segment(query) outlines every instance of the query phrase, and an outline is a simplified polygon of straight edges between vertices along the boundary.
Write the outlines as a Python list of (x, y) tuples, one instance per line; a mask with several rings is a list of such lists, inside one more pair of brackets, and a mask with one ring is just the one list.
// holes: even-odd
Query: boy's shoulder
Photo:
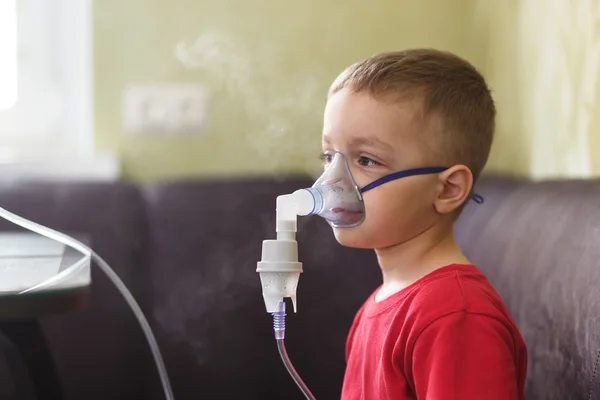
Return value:
[(461, 312), (487, 316), (498, 319), (511, 319), (500, 297), (482, 272), (475, 265), (461, 265), (455, 264), (442, 267), (427, 275), (408, 287), (380, 302), (374, 301), (376, 292), (369, 298), (360, 313), (371, 316), (381, 316), (389, 323), (394, 319), (403, 325), (426, 326), (445, 316)]
[(498, 317), (505, 316), (507, 311), (500, 297), (483, 273), (474, 265), (449, 265), (435, 271), (419, 281), (407, 292), (406, 297), (407, 314), (412, 314), (425, 320), (436, 319), (455, 312), (463, 312)]
[[(519, 337), (518, 330), (501, 299), (483, 273), (475, 265), (450, 265), (438, 269), (406, 288), (381, 301), (375, 301), (376, 289), (357, 313), (349, 335), (347, 346), (347, 356), (356, 341), (372, 343), (374, 337), (385, 338), (392, 341), (394, 347), (399, 346), (405, 351), (413, 348), (426, 331), (437, 338), (452, 337), (457, 334), (461, 337), (474, 337), (485, 332), (504, 338)], [(437, 343), (443, 347), (443, 342)]]

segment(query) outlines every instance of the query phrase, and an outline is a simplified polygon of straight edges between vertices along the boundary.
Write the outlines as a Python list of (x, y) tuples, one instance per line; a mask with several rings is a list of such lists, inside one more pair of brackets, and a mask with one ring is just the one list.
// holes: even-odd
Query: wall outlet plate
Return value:
[(123, 92), (123, 127), (127, 132), (140, 134), (149, 133), (161, 134), (196, 133), (203, 133), (206, 127), (206, 121), (208, 96), (204, 87), (197, 84), (173, 83), (139, 83), (128, 85)]

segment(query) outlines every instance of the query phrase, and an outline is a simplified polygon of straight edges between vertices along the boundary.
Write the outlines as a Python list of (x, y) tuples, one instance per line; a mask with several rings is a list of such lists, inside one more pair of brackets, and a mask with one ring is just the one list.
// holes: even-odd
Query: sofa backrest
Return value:
[(600, 314), (600, 181), (566, 181), (535, 183), (527, 183), (511, 180), (488, 178), (478, 183), (477, 190), (487, 199), (483, 205), (472, 204), (467, 206), (457, 225), (456, 234), (468, 257), (481, 268), (502, 297), (513, 316), (527, 344), (529, 356), (526, 399), (564, 400), (600, 399)]

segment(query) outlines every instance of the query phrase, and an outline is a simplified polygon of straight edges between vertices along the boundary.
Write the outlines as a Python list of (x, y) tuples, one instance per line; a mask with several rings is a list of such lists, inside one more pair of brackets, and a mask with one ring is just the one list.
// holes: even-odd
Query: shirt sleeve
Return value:
[(438, 319), (422, 331), (415, 343), (412, 356), (412, 375), (417, 400), (469, 400), (473, 399), (500, 400), (519, 400), (518, 385), (513, 340), (508, 328), (499, 321), (487, 316), (459, 311)]
[(345, 357), (347, 363), (354, 343), (354, 339), (361, 320), (364, 309), (363, 305), (356, 314), (347, 337), (345, 349)]

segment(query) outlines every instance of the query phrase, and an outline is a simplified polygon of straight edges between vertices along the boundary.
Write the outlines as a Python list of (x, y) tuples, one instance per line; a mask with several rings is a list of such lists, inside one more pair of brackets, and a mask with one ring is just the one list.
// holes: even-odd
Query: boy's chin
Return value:
[(334, 235), (336, 239), (342, 246), (354, 248), (367, 249), (372, 249), (371, 244), (364, 233), (361, 234), (361, 230), (356, 228), (334, 228), (332, 227)]

